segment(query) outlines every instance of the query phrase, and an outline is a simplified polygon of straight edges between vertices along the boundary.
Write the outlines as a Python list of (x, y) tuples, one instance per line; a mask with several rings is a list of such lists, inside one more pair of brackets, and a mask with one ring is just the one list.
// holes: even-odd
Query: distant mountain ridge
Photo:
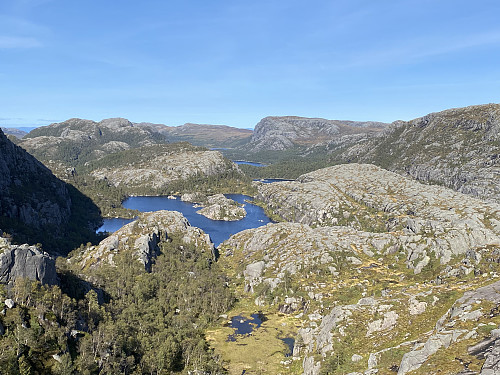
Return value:
[(29, 133), (19, 128), (10, 128), (2, 127), (1, 130), (2, 130), (4, 134), (13, 136), (20, 139), (24, 137), (24, 136), (28, 134)]
[(326, 142), (346, 136), (360, 135), (361, 134), (371, 136), (381, 132), (388, 124), (377, 122), (362, 122), (350, 121), (330, 120), (319, 118), (308, 118), (293, 116), (270, 116), (263, 119), (257, 124), (249, 144), (244, 147), (249, 150), (255, 152), (263, 150), (284, 150), (292, 148), (296, 146), (309, 146), (326, 143)]
[(60, 123), (56, 123), (35, 129), (23, 138), (20, 145), (41, 160), (48, 160), (53, 159), (63, 161), (73, 165), (102, 157), (110, 153), (137, 147), (166, 143), (165, 137), (152, 129), (136, 126), (126, 119), (120, 118), (105, 119), (99, 122), (88, 120), (73, 118)]
[(168, 126), (160, 124), (142, 123), (135, 124), (140, 127), (153, 129), (158, 132), (166, 136), (169, 142), (174, 142), (185, 141), (197, 146), (202, 146), (211, 148), (235, 147), (246, 143), (252, 135), (253, 131), (249, 129), (244, 129), (223, 125), (197, 124), (189, 123), (179, 126)]

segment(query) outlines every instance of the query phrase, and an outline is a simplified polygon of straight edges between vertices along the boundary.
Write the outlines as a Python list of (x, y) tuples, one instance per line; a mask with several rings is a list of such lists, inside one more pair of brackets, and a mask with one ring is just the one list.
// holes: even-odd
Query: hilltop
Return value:
[[(210, 192), (213, 187), (224, 185), (226, 189), (240, 189), (249, 184), (236, 166), (217, 151), (211, 151), (185, 143), (168, 143), (168, 137), (157, 129), (165, 129), (160, 125), (134, 124), (122, 117), (95, 122), (90, 120), (74, 119), (35, 129), (17, 143), (40, 160), (60, 178), (78, 188), (93, 200), (100, 208), (104, 216), (118, 216), (133, 217), (135, 213), (121, 208), (121, 203), (126, 196), (134, 194), (156, 195), (189, 192), (196, 188)], [(225, 184), (219, 183), (224, 179)]]
[(376, 122), (362, 122), (350, 121), (328, 120), (320, 118), (308, 118), (293, 116), (271, 116), (263, 119), (257, 124), (249, 144), (244, 147), (251, 152), (256, 152), (266, 150), (286, 150), (298, 146), (310, 146), (319, 144), (323, 144), (329, 141), (341, 139), (346, 142), (351, 142), (360, 138), (373, 136), (383, 130), (387, 124)]
[(74, 118), (60, 123), (56, 123), (35, 129), (25, 136), (19, 144), (40, 160), (57, 160), (73, 166), (84, 163), (90, 160), (97, 159), (111, 153), (137, 147), (152, 145), (166, 142), (165, 138), (159, 133), (152, 130), (136, 126), (126, 119), (120, 118), (105, 119), (99, 122)]

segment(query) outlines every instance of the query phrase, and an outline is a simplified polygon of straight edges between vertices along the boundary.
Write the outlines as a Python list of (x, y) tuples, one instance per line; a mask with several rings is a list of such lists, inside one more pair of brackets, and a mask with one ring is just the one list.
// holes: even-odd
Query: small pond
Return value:
[(260, 313), (255, 313), (257, 314), (252, 314), (250, 319), (240, 315), (234, 316), (231, 320), (230, 327), (235, 329), (234, 333), (228, 336), (227, 341), (236, 341), (238, 335), (247, 335), (253, 332), (253, 330), (258, 329), (266, 319), (264, 315)]
[(295, 343), (295, 339), (290, 337), (286, 337), (288, 338), (281, 338), (281, 342), (282, 340), (287, 346), (288, 350), (289, 351), (285, 352), (285, 357), (289, 357), (292, 356)]
[[(191, 225), (200, 228), (209, 234), (215, 246), (218, 246), (232, 235), (246, 229), (255, 228), (265, 225), (272, 222), (270, 218), (266, 216), (262, 208), (248, 202), (253, 199), (248, 196), (240, 194), (227, 194), (226, 197), (234, 200), (244, 205), (247, 215), (242, 220), (234, 221), (220, 221), (212, 220), (195, 212), (201, 208), (195, 206), (193, 203), (181, 201), (179, 197), (173, 199), (166, 196), (142, 196), (130, 197), (123, 202), (123, 207), (137, 210), (143, 212), (149, 212), (163, 210), (179, 211), (187, 218)], [(97, 232), (109, 231), (107, 232), (113, 232), (135, 219), (128, 219), (113, 218), (104, 220), (104, 225)]]

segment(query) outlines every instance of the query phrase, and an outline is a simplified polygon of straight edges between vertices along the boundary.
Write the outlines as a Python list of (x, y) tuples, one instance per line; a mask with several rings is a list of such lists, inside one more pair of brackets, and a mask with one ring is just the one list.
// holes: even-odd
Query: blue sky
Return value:
[(124, 117), (136, 122), (143, 121), (179, 125), (187, 122), (221, 124), (247, 128), (252, 127), (263, 117), (271, 115), (291, 115), (337, 119), (392, 121), (399, 119), (407, 120), (447, 108), (500, 101), (500, 0), (311, 0), (307, 1), (283, 0), (158, 1), (148, 0), (0, 0), (0, 126), (45, 125), (75, 117), (97, 120), (112, 117)]

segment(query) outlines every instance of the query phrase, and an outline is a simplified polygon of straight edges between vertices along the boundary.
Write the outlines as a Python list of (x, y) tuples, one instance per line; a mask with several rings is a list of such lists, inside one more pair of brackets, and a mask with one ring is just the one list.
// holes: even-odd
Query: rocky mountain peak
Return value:
[(261, 150), (283, 150), (291, 148), (295, 146), (310, 146), (327, 142), (346, 135), (359, 134), (365, 133), (370, 134), (378, 133), (384, 128), (386, 124), (374, 122), (362, 122), (348, 121), (330, 120), (319, 118), (308, 118), (293, 116), (271, 116), (263, 118), (256, 126), (250, 142), (247, 148), (255, 152)]
[(124, 118), (111, 118), (107, 119), (104, 119), (98, 123), (100, 126), (107, 127), (113, 129), (117, 129), (130, 127), (134, 127), (134, 124), (132, 123), (128, 120)]

